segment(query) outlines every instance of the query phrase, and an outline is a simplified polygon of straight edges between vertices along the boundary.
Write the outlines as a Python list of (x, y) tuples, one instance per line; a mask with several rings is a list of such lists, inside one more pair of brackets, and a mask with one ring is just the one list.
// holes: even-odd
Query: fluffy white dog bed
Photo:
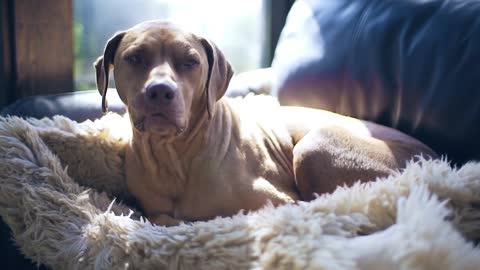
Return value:
[(480, 200), (480, 163), (469, 163), (457, 169), (440, 160), (421, 160), (388, 178), (365, 184), (339, 188), (332, 194), (322, 196), (312, 202), (266, 208), (257, 212), (239, 214), (231, 218), (223, 218), (168, 228), (155, 226), (141, 218), (135, 218), (119, 199), (112, 203), (113, 197), (126, 198), (123, 170), (124, 148), (128, 140), (130, 127), (127, 117), (111, 114), (95, 122), (77, 123), (63, 117), (42, 120), (13, 118), (0, 118), (0, 214), (13, 231), (13, 236), (19, 248), (28, 258), (56, 269), (250, 269), (480, 269), (480, 251), (473, 243), (480, 235), (480, 210), (475, 208)]

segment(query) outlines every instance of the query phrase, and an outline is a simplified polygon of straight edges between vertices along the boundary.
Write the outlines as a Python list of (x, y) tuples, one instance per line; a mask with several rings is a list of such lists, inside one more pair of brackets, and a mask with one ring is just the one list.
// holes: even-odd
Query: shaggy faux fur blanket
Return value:
[(480, 237), (480, 212), (477, 208), (480, 201), (480, 163), (471, 162), (459, 168), (453, 168), (444, 160), (423, 160), (410, 163), (406, 169), (387, 178), (351, 187), (340, 187), (332, 194), (324, 195), (311, 202), (302, 202), (276, 208), (269, 206), (257, 212), (241, 213), (230, 218), (224, 218), (167, 228), (155, 226), (131, 213), (128, 207), (117, 198), (126, 198), (123, 170), (124, 150), (129, 138), (130, 123), (126, 117), (110, 114), (94, 122), (77, 123), (63, 117), (41, 119), (0, 118), (0, 215), (11, 228), (18, 247), (29, 259), (56, 269), (330, 269), (480, 269), (480, 249), (472, 244)]

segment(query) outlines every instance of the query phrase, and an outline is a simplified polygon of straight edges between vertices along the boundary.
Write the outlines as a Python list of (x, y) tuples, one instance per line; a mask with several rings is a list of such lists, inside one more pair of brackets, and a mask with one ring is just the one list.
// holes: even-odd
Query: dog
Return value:
[(437, 158), (436, 153), (419, 141), (394, 129), (326, 111), (308, 108), (279, 106), (256, 116), (240, 109), (237, 103), (224, 96), (233, 74), (232, 66), (215, 44), (207, 39), (186, 31), (171, 23), (160, 21), (148, 21), (116, 34), (108, 41), (103, 54), (95, 63), (97, 84), (102, 97), (102, 110), (107, 111), (106, 95), (110, 72), (112, 68), (118, 93), (127, 108), (133, 129), (133, 135), (125, 156), (125, 175), (129, 190), (138, 201), (151, 223), (172, 227), (183, 222), (206, 220), (219, 216), (231, 216), (242, 210), (256, 210), (269, 203), (276, 205), (314, 199), (316, 195), (331, 192), (339, 185), (351, 185), (358, 180), (367, 181), (387, 175), (406, 166), (406, 162), (419, 155)]

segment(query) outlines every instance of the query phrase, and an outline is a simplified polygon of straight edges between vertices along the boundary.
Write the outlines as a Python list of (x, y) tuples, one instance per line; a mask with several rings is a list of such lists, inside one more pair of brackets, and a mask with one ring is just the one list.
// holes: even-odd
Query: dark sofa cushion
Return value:
[[(92, 120), (100, 118), (103, 114), (101, 106), (101, 97), (97, 90), (92, 90), (88, 91), (74, 92), (61, 94), (37, 96), (33, 96), (21, 99), (6, 107), (1, 111), (0, 115), (5, 116), (10, 115), (15, 116), (41, 118), (46, 117), (52, 117), (55, 115), (62, 115), (78, 122), (84, 121), (88, 119)], [(121, 101), (115, 89), (109, 89), (107, 93), (107, 99), (109, 107), (109, 111), (116, 112), (121, 114), (126, 112), (125, 106)]]
[(320, 108), (394, 127), (423, 141), (441, 154), (447, 154), (448, 158), (460, 162), (480, 158), (480, 45), (480, 2), (475, 0), (297, 0), (291, 10), (275, 53), (273, 67), (277, 77), (272, 90), (283, 104)]

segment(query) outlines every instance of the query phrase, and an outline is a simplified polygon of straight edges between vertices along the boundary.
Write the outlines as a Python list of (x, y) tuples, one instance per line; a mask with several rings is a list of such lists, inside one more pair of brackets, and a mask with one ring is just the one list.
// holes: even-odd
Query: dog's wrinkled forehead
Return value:
[[(195, 35), (189, 32), (184, 31), (178, 26), (169, 22), (155, 21), (149, 21), (136, 25), (128, 30), (123, 38), (120, 46), (120, 50), (125, 50), (131, 47), (137, 47), (140, 49), (153, 49), (157, 50), (157, 53), (161, 53), (161, 50), (170, 48), (175, 49), (187, 48), (197, 43), (197, 39)], [(149, 46), (154, 48), (148, 48)]]

